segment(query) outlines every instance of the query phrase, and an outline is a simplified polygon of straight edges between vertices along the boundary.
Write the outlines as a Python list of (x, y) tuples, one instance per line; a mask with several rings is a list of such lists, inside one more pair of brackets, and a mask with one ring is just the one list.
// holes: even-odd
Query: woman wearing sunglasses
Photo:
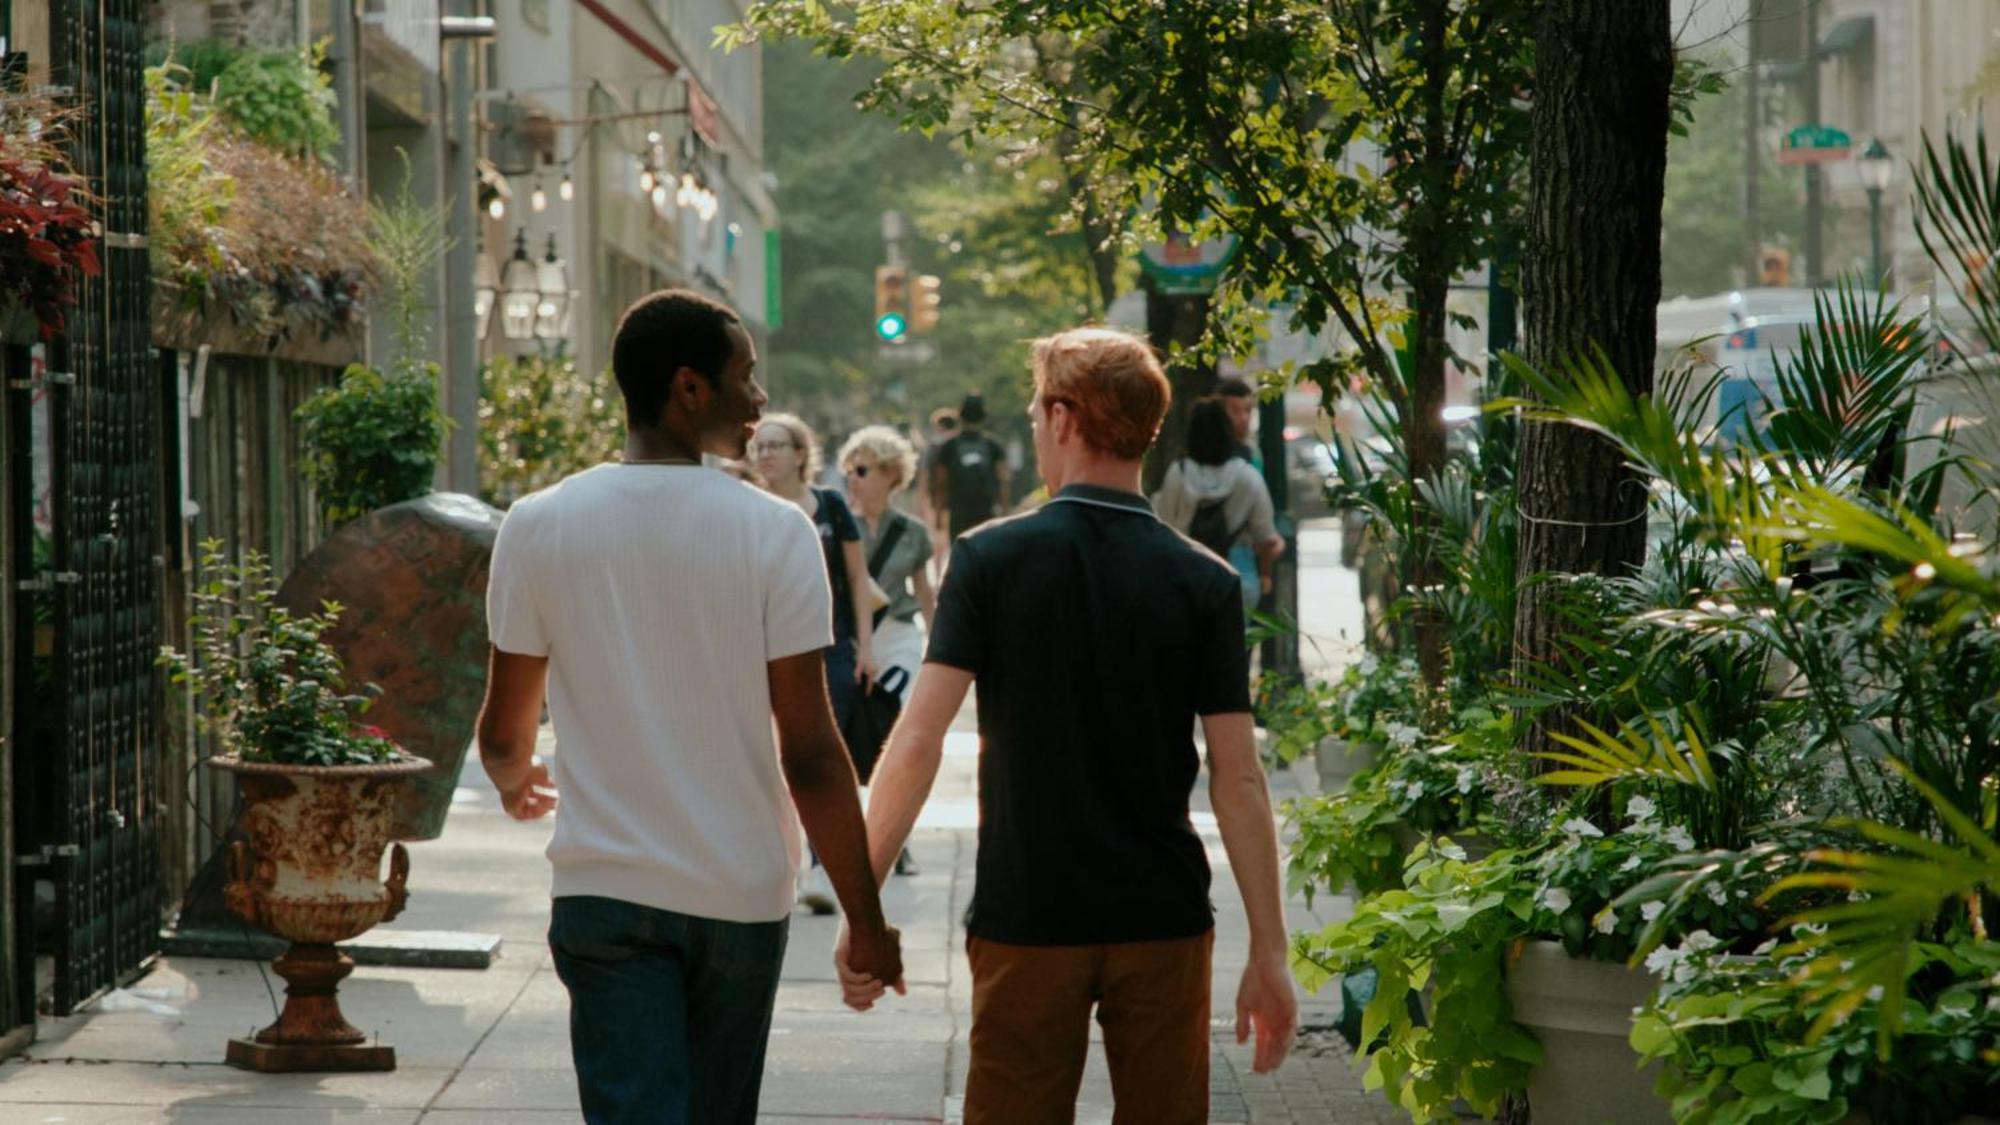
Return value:
[[(848, 499), (859, 518), (862, 551), (869, 573), (885, 598), (874, 614), (874, 649), (879, 675), (875, 692), (887, 697), (874, 724), (858, 723), (848, 729), (850, 748), (858, 763), (865, 763), (861, 776), (865, 783), (888, 727), (884, 721), (906, 701), (924, 657), (925, 633), (917, 615), (927, 623), (936, 610), (936, 595), (928, 571), (934, 546), (922, 522), (891, 503), (895, 495), (914, 482), (919, 459), (912, 445), (891, 427), (876, 425), (857, 430), (842, 447), (838, 460), (844, 474)], [(897, 863), (898, 874), (915, 873), (906, 849)]]

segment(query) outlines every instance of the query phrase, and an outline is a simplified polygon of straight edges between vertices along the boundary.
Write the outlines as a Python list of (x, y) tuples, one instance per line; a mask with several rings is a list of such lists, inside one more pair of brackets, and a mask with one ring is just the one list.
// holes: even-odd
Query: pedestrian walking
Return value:
[(874, 653), (879, 676), (903, 702), (922, 664), (925, 635), (917, 617), (928, 623), (936, 613), (935, 591), (926, 566), (933, 548), (918, 520), (894, 506), (893, 498), (914, 480), (918, 456), (910, 443), (892, 428), (875, 424), (856, 431), (841, 448), (839, 458), (851, 507), (858, 518), (861, 548), (867, 571), (888, 599), (874, 614)]
[[(827, 684), (838, 729), (848, 732), (876, 674), (873, 639), (874, 586), (868, 577), (859, 528), (840, 492), (808, 484), (822, 471), (819, 441), (812, 428), (794, 414), (774, 413), (763, 417), (749, 446), (757, 474), (771, 494), (789, 501), (811, 518), (820, 539), (825, 573), (833, 596), (833, 644), (824, 651)], [(800, 874), (797, 903), (817, 915), (833, 914), (839, 902), (815, 851)]]
[(948, 505), (944, 503), (942, 493), (934, 495), (931, 484), (938, 457), (943, 445), (959, 432), (958, 412), (950, 407), (940, 407), (929, 416), (930, 431), (926, 438), (920, 466), (919, 485), (915, 490), (919, 514), (933, 539), (933, 561), (938, 563), (949, 548), (948, 521)]
[[(823, 652), (832, 642), (830, 591), (813, 527), (796, 509), (700, 463), (704, 454), (741, 459), (767, 397), (754, 378), (755, 349), (739, 318), (725, 306), (684, 290), (643, 297), (621, 317), (611, 360), (629, 421), (623, 461), (593, 467), (515, 503), (494, 543), (488, 591), (491, 669), (476, 735), (482, 761), (509, 816), (527, 820), (555, 813), (550, 951), (570, 998), (571, 1045), (584, 1120), (595, 1125), (753, 1122), (792, 903), (800, 823), (826, 863), (850, 928), (848, 962), (900, 982), (899, 935), (884, 922), (868, 863), (856, 783), (827, 701)], [(545, 698), (560, 746), (552, 768), (533, 755)]]
[[(875, 650), (880, 676), (844, 732), (864, 785), (869, 781), (876, 758), (922, 667), (925, 637), (918, 615), (926, 624), (935, 617), (936, 599), (928, 567), (933, 547), (922, 523), (893, 505), (892, 498), (914, 479), (918, 458), (911, 444), (890, 427), (877, 425), (858, 430), (843, 446), (839, 455), (849, 498), (858, 517), (869, 574), (885, 593), (886, 603), (875, 612)], [(906, 847), (898, 856), (894, 871), (901, 876), (918, 873)]]
[(945, 513), (949, 539), (954, 542), (959, 536), (999, 514), (1009, 495), (1010, 473), (1005, 449), (983, 431), (986, 412), (982, 396), (975, 391), (966, 396), (958, 412), (958, 432), (938, 446), (927, 483), (931, 494), (933, 510)]
[(1186, 455), (1170, 465), (1153, 502), (1160, 519), (1228, 561), (1240, 577), (1245, 608), (1255, 608), (1262, 595), (1271, 589), (1271, 567), (1284, 545), (1275, 528), (1273, 505), (1263, 477), (1235, 452), (1238, 446), (1224, 402), (1211, 398), (1195, 403), (1190, 412)]
[[(1288, 965), (1274, 822), (1252, 727), (1239, 583), (1226, 565), (1161, 522), (1139, 490), (1141, 460), (1166, 412), (1170, 387), (1148, 344), (1107, 329), (1078, 329), (1035, 343), (1030, 417), (1039, 469), (1053, 497), (1043, 508), (978, 529), (958, 540), (940, 595), (924, 671), (876, 772), (868, 809), (873, 872), (882, 879), (909, 833), (938, 772), (945, 733), (971, 685), (978, 682), (980, 825), (967, 946), (974, 983), (966, 1125), (1021, 1125), (1071, 1121), (1088, 1047), (1091, 1010), (1102, 1027), (1119, 1124), (1194, 1125), (1207, 1120), (1213, 914), (1206, 851), (1189, 818), (1189, 796), (1200, 767), (1193, 735), (1198, 720), (1207, 745), (1212, 805), (1248, 913), (1251, 951), (1236, 994), (1236, 1036), (1256, 1035), (1255, 1069), (1271, 1071), (1288, 1053), (1298, 1010)], [(848, 1004), (868, 1008), (887, 985), (836, 952)]]

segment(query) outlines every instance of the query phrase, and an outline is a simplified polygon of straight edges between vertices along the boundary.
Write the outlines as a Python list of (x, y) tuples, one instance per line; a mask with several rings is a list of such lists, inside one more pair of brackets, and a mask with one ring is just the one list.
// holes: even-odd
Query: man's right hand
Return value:
[(857, 1011), (866, 1011), (890, 987), (900, 995), (907, 993), (900, 954), (900, 934), (896, 927), (885, 925), (877, 932), (852, 932), (844, 921), (836, 944), (835, 961), (843, 991), (844, 1002)]

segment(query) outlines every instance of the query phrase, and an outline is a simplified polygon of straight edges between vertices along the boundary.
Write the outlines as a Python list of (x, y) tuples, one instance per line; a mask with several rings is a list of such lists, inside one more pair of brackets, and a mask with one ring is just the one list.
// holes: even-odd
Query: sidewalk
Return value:
[[(131, 992), (162, 1009), (101, 1011), (44, 1021), (25, 1056), (0, 1064), (0, 1122), (98, 1125), (173, 1122), (225, 1125), (327, 1125), (338, 1122), (527, 1125), (578, 1121), (566, 1026), (567, 1001), (546, 949), (549, 873), (542, 853), (551, 825), (508, 820), (475, 761), (470, 761), (443, 838), (411, 847), (411, 902), (397, 929), (498, 932), (505, 940), (499, 958), (485, 971), (360, 967), (340, 990), (347, 1017), (398, 1050), (399, 1070), (389, 1074), (260, 1076), (221, 1064), (225, 1041), (271, 1022), (274, 1002), (255, 962), (165, 957)], [(795, 914), (771, 1040), (762, 1106), (767, 1122), (951, 1121), (961, 1110), (971, 994), (959, 926), (972, 883), (975, 745), (968, 712), (949, 741), (941, 777), (911, 845), (922, 874), (890, 880), (884, 905), (903, 932), (909, 994), (860, 1015), (842, 1007), (829, 962), (835, 921)], [(1300, 1049), (1274, 1077), (1250, 1074), (1250, 1050), (1233, 1043), (1234, 994), (1248, 933), (1202, 782), (1196, 789), (1196, 822), (1209, 846), (1217, 911), (1211, 1121), (1265, 1124), (1366, 1125), (1400, 1119), (1377, 1095), (1364, 1095), (1347, 1049), (1329, 1030), (1339, 1002), (1331, 989), (1304, 1000)], [(1094, 1048), (1077, 1115), (1080, 1123), (1109, 1122), (1111, 1103), (1100, 1048)], [(1323, 924), (1346, 900), (1321, 898), (1312, 911), (1289, 903), (1291, 928)], [(1280, 800), (1314, 783), (1307, 769), (1272, 778)]]

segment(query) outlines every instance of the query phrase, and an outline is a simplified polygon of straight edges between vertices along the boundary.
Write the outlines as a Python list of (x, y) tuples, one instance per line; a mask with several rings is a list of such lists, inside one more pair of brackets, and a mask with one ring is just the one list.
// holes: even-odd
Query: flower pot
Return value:
[(1321, 793), (1331, 793), (1343, 791), (1354, 776), (1371, 767), (1379, 760), (1382, 748), (1376, 743), (1352, 743), (1335, 735), (1322, 740), (1315, 753)]
[(1633, 1010), (1647, 1002), (1658, 982), (1652, 975), (1617, 964), (1582, 960), (1569, 956), (1558, 941), (1530, 941), (1508, 967), (1506, 985), (1515, 1020), (1531, 1030), (1543, 1046), (1544, 1059), (1530, 1074), (1528, 1097), (1534, 1125), (1640, 1125), (1672, 1122), (1669, 1105), (1652, 1093), (1659, 1064), (1641, 1070), (1629, 1042)]
[(388, 882), (381, 880), (382, 855), (391, 845), (392, 827), (405, 780), (432, 767), (428, 761), (409, 759), (371, 765), (303, 766), (255, 762), (227, 755), (208, 760), (213, 767), (237, 774), (247, 841), (233, 843), (224, 900), (229, 909), (245, 921), (293, 943), (272, 965), (287, 984), (287, 999), (278, 1021), (247, 1039), (230, 1040), (226, 1060), (233, 1065), (265, 1071), (392, 1070), (395, 1064), (392, 1046), (362, 1046), (366, 1037), (343, 1018), (336, 996), (338, 984), (352, 971), (353, 961), (333, 946), (401, 913), (406, 899), (407, 853), (400, 844), (393, 845)]

